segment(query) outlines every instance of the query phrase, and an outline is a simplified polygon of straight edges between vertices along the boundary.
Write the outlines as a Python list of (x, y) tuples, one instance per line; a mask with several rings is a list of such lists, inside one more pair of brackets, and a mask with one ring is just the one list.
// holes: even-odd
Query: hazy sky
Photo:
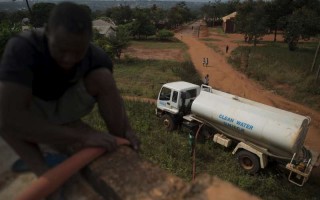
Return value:
[[(188, 2), (186, 1), (197, 2), (210, 2), (207, 0), (155, 0), (158, 1), (184, 1)], [(48, 2), (51, 0), (29, 0), (29, 2)], [(0, 2), (4, 2), (13, 1), (13, 0), (0, 0)], [(136, 1), (134, 0), (115, 0), (120, 2), (123, 1)], [(116, 1), (114, 0), (95, 0), (98, 1)], [(26, 1), (24, 0), (14, 0), (16, 1)], [(222, 0), (222, 2), (226, 1), (228, 0)], [(84, 1), (89, 1), (87, 0), (81, 0)], [(61, 1), (63, 0), (59, 0), (57, 1)], [(141, 1), (145, 1), (147, 0), (143, 0)], [(72, 0), (68, 0), (71, 1), (72, 1)], [(148, 0), (151, 1), (153, 0)], [(137, 1), (139, 0), (135, 0)], [(211, 0), (213, 1), (215, 0)], [(77, 0), (74, 0), (75, 1)]]

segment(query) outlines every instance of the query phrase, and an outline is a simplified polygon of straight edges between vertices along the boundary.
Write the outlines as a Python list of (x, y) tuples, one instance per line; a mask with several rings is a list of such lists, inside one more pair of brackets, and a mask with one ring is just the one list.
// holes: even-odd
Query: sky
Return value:
[[(154, 0), (157, 1), (178, 1), (193, 2), (210, 2), (207, 0)], [(29, 0), (29, 2), (42, 2), (40, 1), (50, 2), (50, 0)], [(7, 2), (12, 1), (14, 0), (0, 0), (0, 2)], [(94, 0), (97, 1), (116, 1), (114, 0)], [(115, 0), (118, 1), (136, 1), (134, 0)], [(18, 2), (24, 1), (26, 0), (16, 0), (14, 1), (20, 1)], [(228, 1), (226, 0), (222, 0), (222, 2)], [(145, 1), (147, 0), (143, 0), (141, 1)], [(68, 0), (71, 1), (73, 0)], [(135, 0), (137, 1), (139, 0)], [(151, 1), (153, 0), (149, 0)], [(215, 0), (211, 0), (213, 1)]]

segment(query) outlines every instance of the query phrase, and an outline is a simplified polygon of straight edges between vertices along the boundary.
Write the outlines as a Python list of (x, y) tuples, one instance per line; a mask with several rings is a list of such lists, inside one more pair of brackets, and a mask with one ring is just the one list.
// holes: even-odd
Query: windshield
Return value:
[(171, 94), (171, 89), (164, 87), (163, 87), (160, 93), (160, 95), (159, 99), (162, 100), (166, 101), (170, 100)]

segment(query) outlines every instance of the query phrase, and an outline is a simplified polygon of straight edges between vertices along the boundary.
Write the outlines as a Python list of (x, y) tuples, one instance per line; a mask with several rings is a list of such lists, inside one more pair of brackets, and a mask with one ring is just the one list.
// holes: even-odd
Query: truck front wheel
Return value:
[(167, 131), (171, 131), (175, 129), (175, 127), (176, 127), (173, 119), (170, 115), (166, 114), (162, 116), (161, 119), (163, 124), (167, 130)]
[(237, 153), (237, 158), (240, 165), (244, 170), (250, 174), (254, 174), (258, 172), (260, 168), (260, 164), (259, 159), (256, 155), (250, 152), (245, 150), (242, 150)]

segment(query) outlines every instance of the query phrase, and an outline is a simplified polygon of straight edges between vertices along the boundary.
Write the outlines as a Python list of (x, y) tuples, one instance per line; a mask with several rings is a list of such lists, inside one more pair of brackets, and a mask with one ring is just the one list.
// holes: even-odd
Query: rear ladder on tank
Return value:
[(313, 167), (311, 163), (312, 158), (309, 159), (307, 163), (307, 165), (305, 162), (301, 162), (298, 164), (293, 164), (294, 158), (295, 160), (296, 153), (294, 153), (294, 154), (290, 162), (290, 163), (287, 164), (286, 167), (290, 172), (288, 176), (288, 179), (290, 182), (299, 186), (303, 186), (308, 179), (311, 173)]

